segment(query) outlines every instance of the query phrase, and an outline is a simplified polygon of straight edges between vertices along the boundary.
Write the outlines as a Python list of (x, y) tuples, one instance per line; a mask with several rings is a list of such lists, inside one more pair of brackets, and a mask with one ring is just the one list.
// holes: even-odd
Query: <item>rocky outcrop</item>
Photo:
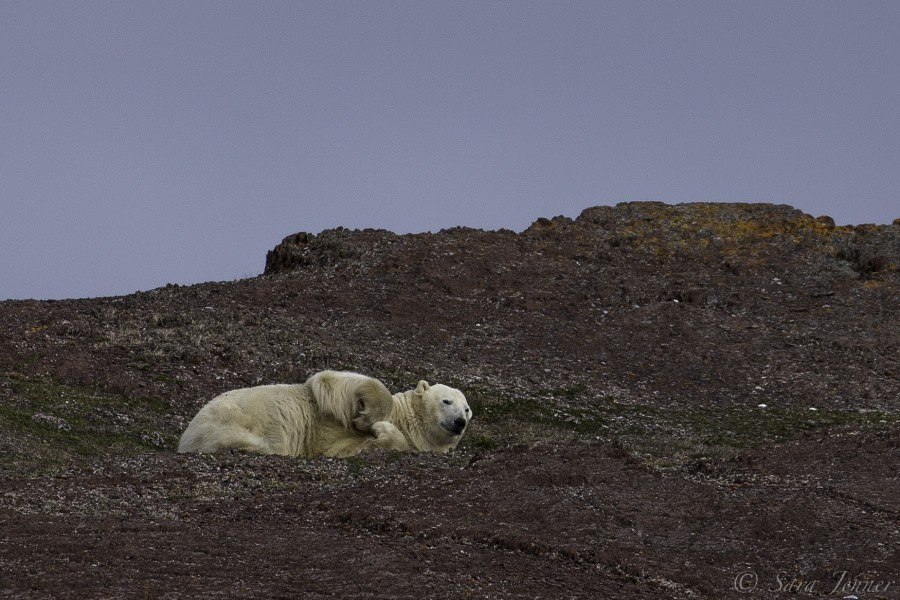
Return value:
[(585, 209), (575, 220), (566, 217), (540, 218), (519, 235), (508, 230), (492, 231), (464, 228), (445, 229), (437, 233), (399, 235), (383, 230), (330, 229), (317, 234), (301, 232), (287, 237), (266, 255), (265, 275), (301, 269), (364, 269), (379, 272), (407, 269), (432, 262), (442, 254), (452, 262), (475, 260), (469, 267), (479, 271), (478, 255), (494, 268), (514, 267), (537, 253), (561, 261), (604, 262), (613, 254), (652, 255), (660, 264), (688, 261), (731, 271), (780, 263), (786, 255), (803, 254), (806, 261), (818, 268), (850, 269), (862, 278), (897, 271), (900, 261), (900, 219), (889, 225), (837, 226), (827, 215), (815, 218), (787, 205), (753, 204), (697, 203), (671, 205), (655, 202), (633, 202)]

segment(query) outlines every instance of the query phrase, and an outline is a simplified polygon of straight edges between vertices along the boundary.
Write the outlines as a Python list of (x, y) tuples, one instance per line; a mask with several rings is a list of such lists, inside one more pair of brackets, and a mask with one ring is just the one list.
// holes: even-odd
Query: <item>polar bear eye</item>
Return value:
[(467, 414), (470, 412), (470, 408), (468, 407), (467, 407), (464, 409)]
[(453, 402), (449, 399), (446, 399), (446, 398), (442, 400), (443, 404), (447, 405), (451, 405), (452, 403)]

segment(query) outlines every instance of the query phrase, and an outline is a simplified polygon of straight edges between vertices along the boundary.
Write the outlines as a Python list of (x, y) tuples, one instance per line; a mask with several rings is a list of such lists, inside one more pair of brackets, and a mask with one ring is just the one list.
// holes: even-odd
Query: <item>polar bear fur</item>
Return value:
[(462, 392), (454, 388), (440, 384), (430, 385), (427, 381), (423, 380), (418, 383), (416, 389), (393, 395), (393, 408), (387, 420), (373, 423), (371, 430), (375, 435), (374, 446), (385, 449), (403, 451), (412, 450), (445, 453), (458, 445), (473, 414)]
[(310, 457), (320, 454), (343, 456), (357, 453), (355, 449), (371, 437), (372, 425), (388, 417), (393, 407), (393, 399), (385, 386), (376, 379), (352, 372), (323, 371), (312, 376), (304, 384), (287, 384), (260, 386), (229, 391), (217, 396), (202, 408), (190, 423), (179, 442), (178, 452), (212, 452), (226, 448), (242, 449), (260, 453)]
[(325, 371), (312, 376), (304, 384), (260, 386), (229, 391), (213, 399), (198, 412), (182, 436), (178, 448), (179, 452), (214, 452), (228, 447), (261, 453), (311, 457), (321, 454), (340, 457), (353, 456), (367, 449), (380, 448), (385, 450), (447, 452), (457, 446), (472, 416), (472, 412), (462, 392), (448, 386), (420, 381), (416, 389), (391, 395), (380, 381), (357, 373)]

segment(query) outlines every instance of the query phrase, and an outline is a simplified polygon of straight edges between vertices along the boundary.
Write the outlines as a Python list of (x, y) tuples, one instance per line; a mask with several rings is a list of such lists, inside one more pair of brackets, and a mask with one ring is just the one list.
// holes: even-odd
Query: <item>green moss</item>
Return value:
[(545, 440), (575, 439), (590, 440), (618, 440), (633, 453), (656, 465), (673, 466), (701, 456), (724, 456), (762, 445), (787, 441), (814, 430), (829, 430), (848, 426), (885, 427), (900, 424), (900, 413), (872, 411), (811, 410), (799, 407), (761, 408), (732, 405), (683, 409), (667, 409), (643, 404), (621, 403), (610, 397), (591, 397), (583, 386), (561, 389), (544, 389), (535, 397), (518, 398), (486, 388), (467, 390), (476, 418), (461, 448), (490, 449), (510, 445)]
[(67, 385), (51, 378), (27, 378), (11, 372), (0, 376), (8, 382), (13, 394), (10, 402), (0, 405), (0, 428), (3, 432), (4, 452), (0, 453), (0, 469), (23, 468), (49, 470), (73, 465), (101, 455), (130, 454), (174, 446), (174, 436), (165, 433), (161, 424), (168, 413), (166, 401), (158, 397), (131, 398), (91, 388)]
[(736, 406), (728, 406), (659, 412), (659, 419), (651, 419), (636, 427), (632, 425), (614, 433), (633, 453), (643, 456), (651, 463), (661, 466), (674, 466), (699, 457), (728, 456), (751, 448), (793, 440), (812, 430), (830, 430), (848, 426), (856, 426), (880, 428), (900, 424), (900, 415), (894, 413), (827, 410), (812, 411), (801, 408), (760, 409)]
[(470, 448), (476, 450), (494, 450), (504, 446), (503, 442), (498, 438), (482, 434), (472, 434), (463, 438), (464, 447)]

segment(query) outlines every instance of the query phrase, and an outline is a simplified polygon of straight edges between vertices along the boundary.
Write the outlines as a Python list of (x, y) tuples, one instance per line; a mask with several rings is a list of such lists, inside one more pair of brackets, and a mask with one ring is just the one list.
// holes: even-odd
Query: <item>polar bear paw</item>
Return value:
[(397, 450), (401, 451), (410, 449), (406, 439), (397, 427), (391, 423), (386, 421), (379, 421), (372, 424), (371, 429), (376, 438), (375, 442), (378, 447), (388, 450)]

